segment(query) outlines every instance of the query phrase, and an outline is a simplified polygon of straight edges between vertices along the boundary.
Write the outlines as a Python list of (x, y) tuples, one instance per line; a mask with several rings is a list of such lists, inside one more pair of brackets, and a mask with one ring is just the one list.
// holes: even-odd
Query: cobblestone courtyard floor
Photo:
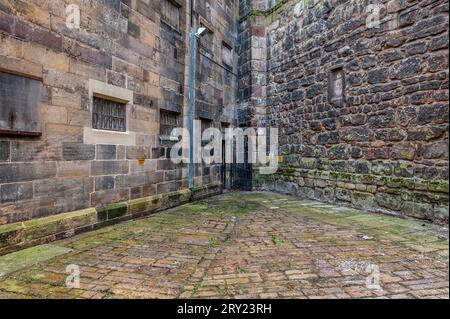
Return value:
[[(448, 266), (448, 229), (415, 221), (374, 214), (271, 193), (243, 193), (231, 193), (175, 208), (146, 218), (112, 226), (47, 245), (39, 246), (0, 258), (0, 298), (229, 298), (422, 298), (427, 297), (448, 298), (449, 289)], [(80, 270), (80, 288), (66, 288), (67, 265), (77, 265)]]

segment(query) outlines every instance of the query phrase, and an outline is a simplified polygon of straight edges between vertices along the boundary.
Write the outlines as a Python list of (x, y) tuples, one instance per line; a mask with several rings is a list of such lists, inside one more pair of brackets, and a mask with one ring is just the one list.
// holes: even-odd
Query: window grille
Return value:
[(200, 50), (204, 51), (204, 53), (208, 53), (211, 57), (212, 56), (214, 44), (214, 34), (212, 30), (211, 30), (206, 26), (200, 23), (201, 27), (205, 27), (207, 29), (204, 34), (200, 37), (200, 39), (199, 44)]
[(109, 100), (104, 99), (97, 97), (93, 97), (93, 128), (97, 129), (124, 132), (126, 131), (126, 104)]
[(222, 60), (223, 64), (230, 69), (231, 69), (233, 64), (232, 59), (233, 52), (231, 47), (227, 44), (224, 42), (222, 46)]
[(208, 119), (204, 119), (202, 118), (200, 119), (201, 121), (201, 131), (202, 133), (207, 129), (212, 127), (212, 121)]
[(180, 28), (180, 6), (177, 4), (169, 0), (166, 0), (162, 2), (162, 15), (161, 17), (163, 21), (169, 25), (177, 30), (181, 29)]
[(221, 128), (222, 138), (225, 138), (226, 134), (226, 129), (230, 127), (230, 124), (228, 123), (222, 122), (221, 124)]
[(160, 113), (160, 135), (165, 136), (170, 136), (173, 129), (180, 126), (180, 117), (178, 113), (161, 110)]

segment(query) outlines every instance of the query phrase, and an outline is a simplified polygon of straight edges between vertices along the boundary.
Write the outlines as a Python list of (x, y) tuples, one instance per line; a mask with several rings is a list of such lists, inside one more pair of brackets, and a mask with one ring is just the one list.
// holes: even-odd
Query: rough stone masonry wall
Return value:
[(240, 18), (239, 24), (238, 51), (238, 71), (239, 79), (237, 91), (238, 101), (236, 108), (236, 115), (239, 126), (248, 127), (256, 127), (265, 125), (266, 106), (267, 56), (266, 31), (266, 20), (264, 16), (254, 13), (264, 12), (270, 8), (270, 4), (265, 0), (240, 0), (239, 12)]
[[(171, 144), (159, 141), (159, 110), (163, 109), (183, 113), (186, 99), (186, 43), (187, 9), (185, 0), (172, 0), (181, 5), (180, 26), (177, 30), (162, 19), (163, 1), (133, 0), (98, 0), (92, 1), (70, 0), (0, 0), (0, 67), (15, 72), (38, 74), (42, 78), (44, 93), (39, 107), (42, 123), (43, 136), (34, 138), (0, 135), (0, 225), (28, 220), (90, 207), (102, 208), (112, 203), (173, 192), (187, 187), (187, 168), (174, 165), (168, 157)], [(133, 99), (129, 105), (129, 130), (134, 138), (130, 146), (117, 143), (85, 143), (85, 128), (92, 128), (90, 108), (92, 102), (88, 81), (93, 79), (132, 91)], [(77, 4), (81, 10), (81, 28), (72, 30), (66, 27), (65, 7), (70, 4)], [(196, 171), (201, 183), (203, 175), (208, 175), (203, 181), (212, 182), (218, 179), (218, 169)], [(224, 28), (228, 25), (222, 22), (217, 28)]]
[[(444, 0), (390, 1), (287, 1), (281, 8), (270, 14), (258, 12), (254, 15), (264, 16), (266, 20), (268, 62), (267, 69), (267, 120), (270, 125), (279, 128), (280, 149), (283, 161), (276, 175), (255, 176), (257, 187), (279, 191), (328, 202), (337, 202), (376, 211), (396, 213), (441, 222), (448, 222), (448, 136), (449, 95), (448, 86), (448, 2)], [(345, 98), (343, 103), (336, 105), (329, 102), (328, 85), (330, 69), (342, 65), (345, 76)], [(382, 4), (380, 28), (366, 28), (366, 8), (369, 3)]]

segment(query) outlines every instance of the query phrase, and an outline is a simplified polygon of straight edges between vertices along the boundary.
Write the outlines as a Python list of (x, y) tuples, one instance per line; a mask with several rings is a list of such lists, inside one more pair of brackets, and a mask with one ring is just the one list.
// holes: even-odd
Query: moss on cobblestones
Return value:
[[(331, 296), (335, 298), (360, 297), (395, 296), (400, 286), (405, 297), (448, 295), (448, 229), (418, 221), (367, 213), (363, 211), (335, 206), (278, 194), (259, 192), (251, 193), (241, 192), (228, 194), (181, 206), (144, 218), (118, 224), (56, 242), (57, 246), (73, 249), (73, 251), (17, 270), (0, 279), (0, 298), (49, 298), (182, 298), (237, 297), (261, 298), (272, 297), (302, 297)], [(347, 283), (351, 279), (365, 282), (365, 267), (372, 264), (379, 266), (383, 283), (383, 291), (375, 292), (360, 284)], [(65, 288), (65, 267), (70, 264), (80, 265), (81, 289)], [(416, 284), (413, 279), (430, 281)]]
[(3, 276), (20, 269), (28, 267), (40, 262), (50, 259), (63, 254), (66, 254), (72, 250), (65, 248), (52, 245), (41, 245), (26, 249), (0, 257), (0, 278)]
[(228, 196), (225, 196), (210, 198), (200, 202), (192, 203), (180, 207), (180, 211), (190, 213), (212, 215), (223, 217), (226, 216), (240, 216), (255, 210), (258, 207), (257, 202), (260, 198), (257, 194), (253, 195), (254, 193), (237, 193), (233, 193)]

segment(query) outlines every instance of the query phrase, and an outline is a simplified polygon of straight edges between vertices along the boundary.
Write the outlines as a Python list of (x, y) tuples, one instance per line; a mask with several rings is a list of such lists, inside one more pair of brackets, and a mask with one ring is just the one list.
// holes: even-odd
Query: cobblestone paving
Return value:
[[(271, 193), (231, 193), (169, 210), (146, 218), (116, 225), (54, 243), (53, 245), (72, 249), (68, 253), (21, 269), (0, 279), (0, 298), (261, 298), (448, 298), (449, 289), (448, 266), (448, 229), (415, 221), (364, 212)], [(71, 264), (79, 266), (81, 273), (80, 288), (66, 288), (66, 267)]]

